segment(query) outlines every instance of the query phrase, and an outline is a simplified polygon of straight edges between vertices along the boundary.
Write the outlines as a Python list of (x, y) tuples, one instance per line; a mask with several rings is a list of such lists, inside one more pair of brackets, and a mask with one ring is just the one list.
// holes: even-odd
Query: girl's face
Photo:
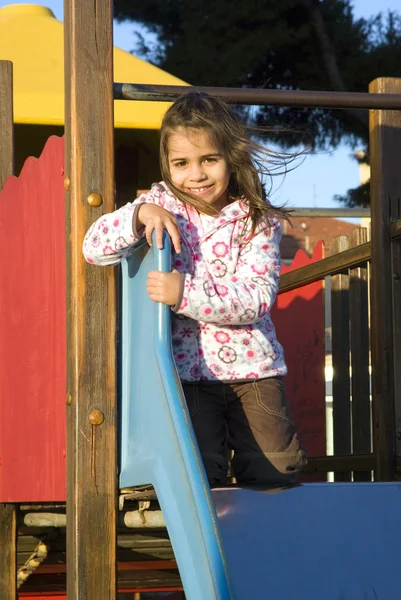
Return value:
[(192, 130), (179, 129), (168, 136), (168, 161), (171, 180), (177, 188), (203, 200), (221, 210), (228, 202), (228, 187), (230, 176), (230, 172), (226, 157), (221, 149), (217, 147), (210, 137), (206, 129)]

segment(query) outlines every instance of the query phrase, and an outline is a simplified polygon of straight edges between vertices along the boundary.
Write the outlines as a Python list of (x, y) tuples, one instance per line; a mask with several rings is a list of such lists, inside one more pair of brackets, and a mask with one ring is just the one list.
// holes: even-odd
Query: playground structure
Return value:
[[(66, 188), (67, 310), (67, 518), (63, 520), (62, 497), (52, 497), (52, 490), (44, 490), (43, 504), (67, 529), (67, 590), (69, 599), (116, 598), (116, 525), (118, 517), (117, 458), (117, 379), (115, 367), (116, 308), (114, 270), (94, 269), (84, 263), (81, 254), (82, 237), (92, 220), (114, 208), (113, 96), (142, 100), (172, 100), (182, 89), (113, 84), (112, 71), (111, 3), (105, 0), (94, 5), (85, 1), (74, 7), (67, 1), (65, 14), (66, 100), (65, 174), (54, 184)], [(372, 471), (376, 482), (394, 481), (401, 470), (398, 437), (401, 395), (400, 361), (401, 319), (400, 285), (401, 189), (400, 159), (401, 113), (389, 109), (401, 109), (401, 80), (381, 79), (372, 83), (369, 94), (277, 92), (266, 90), (208, 90), (233, 102), (274, 103), (350, 108), (370, 108), (372, 187), (371, 199), (372, 241), (368, 242), (361, 231), (352, 236), (349, 249), (282, 276), (281, 294), (331, 275), (334, 286), (333, 304), (334, 424), (334, 457), (311, 458), (310, 469), (315, 472), (335, 471), (337, 480), (370, 481)], [(280, 561), (276, 543), (283, 531), (274, 532), (267, 514), (276, 515), (287, 502), (301, 505), (303, 516), (310, 510), (315, 518), (314, 531), (332, 541), (336, 529), (345, 540), (348, 529), (367, 572), (380, 572), (379, 597), (390, 599), (399, 584), (396, 573), (396, 548), (389, 538), (397, 539), (397, 484), (351, 484), (347, 486), (305, 486), (280, 494), (264, 494), (241, 489), (234, 500), (226, 497), (235, 490), (213, 492), (218, 514), (223, 506), (238, 506), (237, 515), (255, 514), (254, 528), (268, 532), (255, 550), (270, 563), (269, 534), (273, 540), (274, 559)], [(247, 583), (235, 565), (242, 564), (247, 556), (239, 556), (238, 539), (245, 539), (240, 517), (235, 524), (219, 519), (229, 572), (225, 571), (224, 560), (216, 576), (208, 567), (215, 559), (207, 559), (201, 578), (211, 574), (211, 592), (206, 597), (192, 592), (190, 577), (179, 558), (179, 566), (189, 598), (230, 598), (229, 582), (232, 577), (240, 599), (263, 588), (256, 571)], [(17, 521), (27, 505), (38, 512), (37, 499), (4, 489), (0, 511), (0, 543), (7, 550), (0, 556), (0, 588), (2, 600), (16, 599), (16, 559)], [(12, 172), (12, 106), (10, 65), (1, 63), (0, 130), (2, 134), (2, 152), (0, 158), (0, 186)], [(322, 570), (318, 585), (298, 597), (330, 597), (322, 586), (345, 566), (340, 560), (331, 570)], [(371, 291), (370, 316), (372, 380), (372, 436), (370, 430), (369, 385), (369, 332), (367, 319), (369, 268)], [(382, 551), (379, 541), (387, 540), (387, 568), (369, 548), (373, 538)], [(344, 597), (357, 599), (365, 590), (354, 590), (351, 570), (343, 587)], [(349, 384), (349, 331), (351, 326), (352, 418), (351, 420)], [(195, 487), (203, 480), (200, 467), (193, 467)], [(319, 539), (307, 546), (312, 561)], [(21, 207), (27, 224), (33, 208)], [(289, 526), (285, 547), (296, 533)], [(204, 488), (196, 497), (208, 499), (210, 494)], [(301, 541), (309, 536), (306, 525), (301, 531)], [(53, 219), (54, 228), (64, 215), (60, 212)], [(302, 561), (305, 577), (314, 577)], [(206, 534), (212, 545), (221, 538)], [(27, 420), (31, 419), (28, 402), (24, 407)], [(129, 437), (129, 430), (122, 440), (122, 452)], [(10, 270), (10, 256), (1, 268)], [(52, 248), (61, 255), (64, 244)], [(62, 436), (62, 424), (57, 423), (57, 435)], [(201, 522), (199, 503), (194, 512)], [(2, 360), (9, 349), (1, 346)], [(331, 530), (326, 515), (333, 515)], [(334, 550), (327, 545), (323, 557)], [(65, 267), (59, 255), (59, 271)], [(213, 511), (203, 513), (208, 520)], [(127, 480), (124, 485), (141, 483)], [(2, 404), (5, 389), (2, 378)], [(182, 506), (195, 510), (188, 502)]]

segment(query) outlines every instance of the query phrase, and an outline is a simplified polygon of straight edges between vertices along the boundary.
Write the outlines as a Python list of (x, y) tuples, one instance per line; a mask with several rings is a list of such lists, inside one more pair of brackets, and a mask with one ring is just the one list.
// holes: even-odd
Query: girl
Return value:
[(232, 471), (239, 484), (293, 483), (306, 460), (289, 413), (283, 380), (286, 370), (282, 348), (277, 340), (270, 313), (277, 294), (281, 264), (279, 249), (281, 227), (279, 218), (287, 215), (267, 202), (259, 176), (261, 157), (266, 151), (251, 140), (246, 129), (227, 104), (204, 94), (191, 92), (176, 100), (166, 113), (161, 127), (160, 160), (163, 181), (135, 200), (111, 214), (104, 215), (91, 226), (85, 237), (83, 250), (86, 261), (98, 265), (115, 265), (128, 255), (130, 248), (143, 234), (151, 246), (152, 232), (156, 230), (157, 247), (162, 248), (163, 228), (170, 234), (174, 250), (173, 261), (174, 268), (171, 273), (149, 272), (147, 290), (152, 301), (166, 303), (173, 311), (172, 337), (175, 360), (209, 482), (213, 485), (224, 483), (228, 470), (226, 448), (233, 450)]

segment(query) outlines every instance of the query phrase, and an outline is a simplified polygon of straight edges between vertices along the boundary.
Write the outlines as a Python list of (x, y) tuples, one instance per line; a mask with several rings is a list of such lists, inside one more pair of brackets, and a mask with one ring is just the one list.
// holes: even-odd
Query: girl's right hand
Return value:
[(156, 230), (156, 241), (158, 250), (163, 248), (163, 229), (167, 230), (171, 238), (176, 253), (181, 253), (180, 236), (180, 231), (178, 223), (175, 217), (170, 212), (163, 208), (152, 203), (143, 203), (140, 207), (137, 214), (137, 229), (140, 229), (141, 225), (145, 226), (145, 236), (149, 245), (152, 246), (152, 234), (153, 230)]

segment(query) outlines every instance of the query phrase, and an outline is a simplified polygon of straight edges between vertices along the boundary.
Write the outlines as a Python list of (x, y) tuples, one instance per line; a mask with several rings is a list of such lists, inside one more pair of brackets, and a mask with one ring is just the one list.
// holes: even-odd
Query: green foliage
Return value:
[[(114, 0), (115, 17), (119, 20), (131, 20), (139, 23), (152, 36), (138, 36), (135, 52), (147, 60), (194, 85), (313, 90), (337, 90), (339, 85), (328, 68), (321, 41), (303, 0), (208, 0), (147, 0), (141, 3), (128, 0)], [(351, 0), (311, 0), (322, 16), (323, 33), (330, 42), (330, 50), (340, 77), (343, 89), (350, 91), (367, 91), (370, 81), (381, 76), (401, 76), (401, 17), (396, 14), (378, 15), (371, 19), (354, 19)], [(333, 148), (343, 141), (353, 147), (367, 145), (368, 133), (366, 114), (340, 110), (304, 109), (281, 107), (263, 107), (256, 109), (242, 109), (252, 123), (273, 127), (269, 138), (289, 148), (304, 142), (313, 150)], [(283, 137), (277, 131), (277, 125), (293, 131)]]

